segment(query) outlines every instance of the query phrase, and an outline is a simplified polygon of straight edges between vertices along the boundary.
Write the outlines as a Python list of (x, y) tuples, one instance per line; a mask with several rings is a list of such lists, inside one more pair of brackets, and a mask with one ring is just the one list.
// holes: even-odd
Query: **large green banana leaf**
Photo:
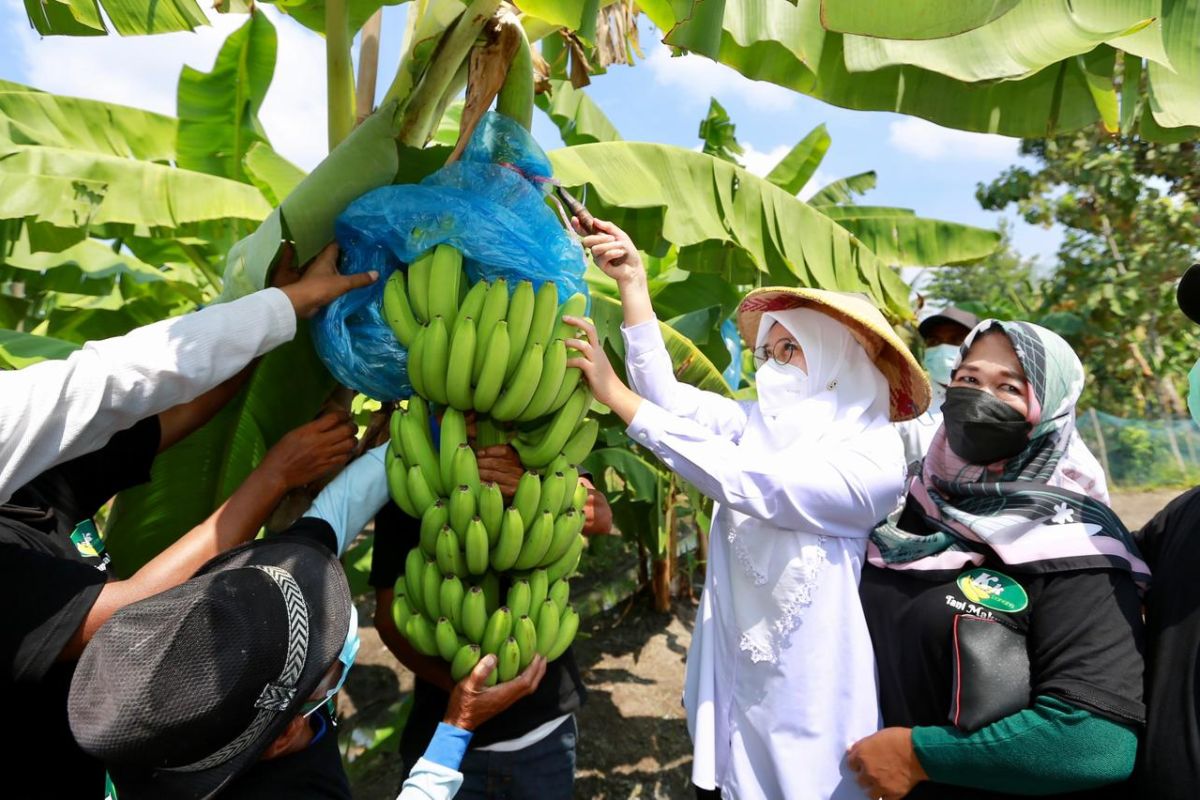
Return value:
[(196, 0), (25, 0), (25, 7), (30, 24), (42, 35), (104, 35), (108, 32), (100, 13), (100, 7), (119, 35), (141, 35), (194, 30), (197, 26), (208, 25), (208, 20)]
[(126, 577), (205, 518), (230, 495), (260, 461), (267, 448), (292, 429), (312, 419), (334, 384), (314, 353), (306, 325), (299, 326), (295, 340), (265, 356), (244, 389), (212, 421), (158, 457), (153, 465), (151, 482), (122, 493), (116, 501), (105, 535), (118, 573)]
[(853, 203), (855, 196), (863, 194), (874, 188), (878, 178), (874, 171), (867, 171), (835, 180), (822, 187), (807, 200), (809, 204), (824, 211), (824, 206)]
[(831, 137), (823, 123), (811, 131), (787, 153), (765, 178), (790, 194), (798, 194), (815, 173), (831, 144)]
[(1165, 128), (1200, 125), (1200, 4), (1189, 0), (1163, 0), (1162, 36), (1170, 63), (1170, 69), (1162, 63), (1149, 62), (1150, 106), (1156, 124)]
[(847, 205), (843, 206), (820, 206), (820, 211), (853, 234), (880, 257), (889, 263), (908, 266), (949, 265), (974, 261), (993, 253), (1001, 240), (997, 232), (962, 224), (915, 216), (911, 210)]
[(45, 336), (31, 334), (0, 328), (0, 366), (9, 369), (19, 369), (49, 359), (64, 359), (80, 346), (76, 343), (64, 341)]
[[(284, 13), (292, 17), (299, 23), (312, 30), (323, 34), (325, 30), (325, 0), (259, 0), (275, 6)], [(357, 32), (376, 11), (385, 6), (394, 6), (408, 2), (408, 0), (348, 0), (351, 33)], [(232, 8), (223, 8), (218, 4), (218, 11), (237, 11)], [(456, 3), (458, 0), (433, 0), (442, 3)]]
[(876, 0), (821, 0), (821, 20), (829, 30), (866, 36), (879, 36), (891, 39), (940, 39), (978, 28), (1005, 14), (1019, 4), (1022, 0), (927, 0), (917, 3), (889, 3)]
[(784, 190), (734, 164), (683, 148), (647, 143), (614, 142), (560, 149), (549, 153), (557, 177), (566, 187), (590, 186), (589, 203), (598, 215), (608, 217), (629, 232), (641, 249), (661, 255), (671, 243), (678, 247), (678, 264), (681, 269), (722, 274), (736, 283), (782, 283), (869, 293), (894, 319), (909, 318), (908, 289), (895, 272), (841, 227)]
[(568, 80), (550, 80), (551, 90), (549, 95), (543, 93), (535, 97), (536, 105), (548, 115), (559, 131), (565, 144), (569, 146), (599, 142), (619, 141), (621, 137), (615, 127), (595, 102), (581, 89), (575, 89)]

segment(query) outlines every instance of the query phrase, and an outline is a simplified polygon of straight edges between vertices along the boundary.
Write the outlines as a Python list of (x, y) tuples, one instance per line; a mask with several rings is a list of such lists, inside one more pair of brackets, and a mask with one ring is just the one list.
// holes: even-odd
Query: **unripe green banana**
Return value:
[(406, 637), (417, 651), (424, 655), (436, 657), (439, 653), (434, 627), (429, 620), (420, 615), (412, 615), (407, 622), (405, 631)]
[(562, 472), (546, 475), (542, 482), (542, 490), (539, 500), (538, 511), (551, 513), (557, 515), (567, 489), (566, 478)]
[(490, 551), (490, 564), (494, 570), (501, 572), (511, 569), (516, 562), (520, 554), (524, 540), (524, 524), (519, 511), (514, 506), (505, 510), (501, 526), (501, 531), (496, 545)]
[(437, 542), (437, 563), (443, 574), (453, 574), (464, 578), (467, 573), (464, 556), (461, 551), (458, 536), (448, 524), (440, 531)]
[(566, 608), (569, 601), (569, 594), (570, 588), (569, 581), (565, 579), (559, 579), (550, 587), (549, 594), (549, 598), (558, 608), (561, 614)]
[(462, 608), (464, 597), (464, 588), (460, 579), (454, 575), (449, 575), (444, 577), (440, 588), (439, 609), (444, 617), (449, 618), (456, 631), (462, 630)]
[(557, 636), (560, 622), (560, 613), (555, 603), (550, 602), (541, 604), (536, 622), (537, 642), (536, 648), (537, 652), (546, 655), (553, 646)]
[(508, 608), (502, 606), (493, 613), (487, 623), (481, 644), (484, 653), (498, 655), (501, 646), (506, 638), (510, 636), (512, 625), (512, 614)]
[(439, 498), (433, 505), (429, 507), (421, 518), (420, 533), (420, 549), (427, 557), (436, 558), (436, 549), (437, 537), (441, 530), (449, 521), (449, 514), (447, 504)]
[[(501, 278), (487, 285), (487, 293), (478, 316), (477, 337), (480, 344), (486, 341), (498, 324), (505, 320), (509, 299), (507, 282)], [(486, 353), (480, 347), (475, 354), (472, 370), (472, 382), (477, 385), (480, 381), (480, 377), (485, 363)], [(507, 370), (507, 353), (506, 351), (504, 366)]]
[(426, 390), (423, 378), (423, 367), (425, 342), (427, 338), (428, 330), (427, 326), (422, 326), (417, 332), (407, 350), (406, 372), (416, 396), (422, 396)]
[(520, 651), (520, 657), (519, 670), (524, 670), (536, 654), (537, 635), (535, 626), (531, 618), (527, 615), (522, 615), (515, 621), (513, 636), (517, 643)]
[(426, 394), (430, 400), (443, 405), (447, 404), (446, 383), (447, 370), (449, 359), (449, 333), (444, 317), (437, 315), (431, 321), (425, 336), (424, 349), (422, 353), (422, 377)]
[(383, 293), (383, 316), (399, 343), (406, 348), (410, 346), (420, 328), (420, 324), (413, 313), (405, 286), (405, 277), (402, 271), (396, 270), (388, 280)]
[(430, 274), (433, 258), (433, 249), (425, 252), (410, 264), (408, 271), (408, 296), (413, 311), (419, 322), (427, 323), (431, 317), (429, 311), (429, 292)]
[(403, 632), (406, 628), (408, 618), (414, 614), (414, 611), (410, 605), (404, 592), (399, 592), (394, 595), (392, 606), (392, 618), (397, 630)]
[(515, 638), (510, 636), (502, 643), (498, 657), (499, 682), (505, 682), (514, 679), (519, 671), (521, 654), (519, 645)]
[(591, 452), (594, 446), (600, 429), (599, 422), (592, 417), (583, 421), (562, 448), (562, 453), (573, 463), (581, 463)]
[(532, 283), (528, 281), (520, 281), (510, 297), (506, 318), (510, 343), (510, 353), (506, 371), (506, 377), (514, 376), (518, 364), (526, 353), (526, 344), (529, 334), (535, 302), (535, 295)]
[(545, 654), (548, 662), (553, 661), (561, 656), (574, 640), (579, 626), (579, 617), (573, 606), (569, 605), (561, 616), (557, 633), (553, 644)]
[(564, 494), (557, 513), (562, 514), (572, 507), (574, 497), (575, 493), (581, 484), (578, 467), (572, 465), (563, 470), (565, 489)]
[(494, 572), (490, 571), (484, 575), (480, 584), (483, 590), (486, 602), (486, 608), (489, 616), (497, 610), (500, 606), (500, 583), (499, 576)]
[(531, 571), (528, 579), (530, 586), (530, 605), (531, 609), (537, 607), (546, 600), (548, 592), (549, 584), (548, 575), (544, 569), (538, 568)]
[[(578, 367), (565, 367), (563, 379), (557, 393), (551, 402), (547, 413), (553, 413), (563, 406), (580, 384), (582, 374)], [(575, 349), (567, 348), (566, 355), (568, 361), (580, 355)]]
[(566, 348), (561, 340), (555, 340), (548, 345), (544, 355), (542, 371), (536, 388), (526, 407), (519, 416), (519, 420), (531, 420), (549, 413), (551, 404), (561, 386), (566, 367)]
[(581, 481), (577, 484), (571, 500), (571, 507), (577, 512), (582, 514), (588, 498), (588, 488)]
[(472, 586), (465, 594), (462, 605), (462, 630), (470, 642), (479, 643), (482, 639), (488, 618), (485, 595), (483, 589), (478, 586)]
[(423, 579), (427, 558), (421, 553), (420, 548), (413, 548), (407, 553), (404, 578), (405, 593), (412, 607), (419, 613), (425, 613), (425, 605), (423, 601)]
[(487, 532), (481, 519), (476, 515), (468, 522), (465, 538), (465, 561), (468, 572), (472, 575), (481, 575), (486, 572), (489, 564), (489, 544)]
[(426, 475), (421, 466), (416, 466), (409, 467), (407, 485), (414, 512), (413, 517), (421, 518), (427, 510), (436, 503), (438, 498), (426, 479)]
[(578, 328), (563, 321), (563, 317), (570, 316), (579, 318), (583, 317), (587, 309), (587, 297), (582, 293), (575, 293), (565, 301), (559, 309), (556, 323), (550, 338), (579, 338), (580, 332)]
[(443, 316), (448, 331), (452, 329), (460, 303), (460, 285), (463, 278), (461, 253), (453, 246), (444, 243), (435, 246), (429, 276), (429, 307), (430, 319)]
[(526, 535), (519, 555), (513, 567), (518, 570), (530, 569), (539, 565), (551, 543), (553, 537), (554, 521), (554, 515), (547, 511), (536, 515), (534, 523), (530, 527)]
[(537, 468), (546, 466), (558, 456), (586, 414), (590, 403), (590, 392), (584, 387), (578, 387), (564, 405), (556, 412), (544, 434), (536, 444), (531, 445), (518, 441), (513, 443), (526, 467)]
[(402, 456), (403, 451), (400, 430), (400, 426), (403, 415), (408, 411), (397, 408), (389, 417), (389, 445), (393, 448)]
[[(422, 425), (420, 411), (408, 410), (400, 420), (399, 429), (404, 459), (410, 468), (419, 467), (431, 492), (436, 495), (447, 495), (446, 487), (442, 484), (438, 459), (434, 450), (428, 424)], [(410, 478), (410, 495), (413, 486)]]
[(514, 374), (509, 378), (504, 390), (491, 409), (491, 415), (498, 420), (507, 421), (516, 419), (527, 406), (537, 388), (538, 380), (542, 372), (543, 360), (543, 347), (539, 344), (534, 344), (527, 348)]
[(574, 540), (579, 535), (577, 527), (578, 514), (571, 509), (565, 514), (561, 515), (555, 520), (554, 531), (551, 544), (540, 563), (548, 565), (556, 561), (565, 554)]
[(399, 508), (406, 514), (413, 517), (417, 516), (416, 508), (410, 495), (408, 487), (407, 470), (403, 460), (397, 453), (394, 444), (389, 446), (385, 456), (386, 471), (390, 496)]
[[(458, 309), (456, 320), (456, 328), (462, 319), (468, 316), (477, 321), (481, 320), (480, 315), (487, 293), (488, 285), (485, 281), (479, 281), (470, 286)], [(472, 363), (476, 354), (472, 353), (471, 357)]]
[(458, 683), (471, 672), (482, 657), (482, 649), (476, 644), (469, 644), (460, 648), (451, 662), (450, 672), (453, 680)]
[(430, 422), (430, 413), (428, 404), (425, 399), (418, 394), (410, 396), (406, 401), (405, 409), (409, 414), (413, 415), (416, 430), (425, 432), (427, 436), (431, 429)]
[(447, 494), (457, 485), (453, 480), (453, 458), (458, 446), (468, 442), (467, 427), (463, 412), (455, 408), (446, 408), (441, 420), (438, 463), (441, 486), (445, 489)]
[(476, 345), (476, 329), (474, 320), (468, 316), (462, 318), (456, 326), (450, 349), (446, 378), (446, 392), (448, 401), (451, 406), (463, 410), (470, 410), (473, 406), (471, 371)]
[(520, 617), (529, 613), (531, 596), (530, 591), (530, 586), (528, 580), (517, 580), (513, 582), (508, 591), (506, 604), (515, 617)]
[(535, 294), (534, 306), (525, 347), (528, 348), (532, 343), (540, 344), (544, 348), (549, 345), (558, 315), (558, 294), (556, 285), (551, 281), (545, 281), (538, 288)]
[(440, 602), (440, 591), (443, 578), (443, 572), (436, 561), (427, 561), (422, 576), (422, 599), (425, 605), (424, 614), (431, 620), (436, 620), (441, 615)]
[(568, 577), (573, 574), (581, 558), (585, 540), (583, 536), (576, 536), (573, 540), (565, 553), (557, 560), (546, 567), (548, 577), (551, 582)]
[(452, 476), (456, 485), (468, 485), (474, 497), (478, 497), (480, 486), (480, 480), (477, 459), (474, 451), (469, 444), (463, 444), (458, 447), (453, 457), (452, 470)]
[(507, 321), (500, 320), (488, 334), (481, 327), (478, 334), (487, 336), (487, 343), (484, 349), (485, 357), (475, 384), (473, 403), (476, 410), (481, 413), (489, 413), (503, 389), (508, 357), (511, 351)]
[(453, 660), (459, 648), (458, 635), (450, 619), (443, 615), (437, 620), (435, 632), (435, 641), (439, 655), (448, 662)]
[(481, 485), (479, 494), (478, 511), (486, 532), (490, 548), (495, 545), (499, 538), (504, 509), (504, 502), (503, 495), (497, 483), (489, 482)]
[(510, 505), (519, 511), (522, 519), (527, 525), (533, 522), (539, 504), (541, 491), (541, 479), (535, 472), (526, 471), (519, 480), (517, 488)]
[(449, 504), (449, 524), (460, 537), (460, 541), (464, 540), (468, 524), (472, 518), (476, 516), (476, 495), (467, 484), (460, 484), (452, 491)]

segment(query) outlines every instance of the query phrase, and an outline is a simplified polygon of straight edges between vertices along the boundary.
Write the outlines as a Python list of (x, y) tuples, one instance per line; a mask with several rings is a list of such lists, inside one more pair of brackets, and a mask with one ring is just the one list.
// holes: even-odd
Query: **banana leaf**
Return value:
[[(325, 34), (325, 0), (259, 0), (275, 6), (282, 12), (290, 16), (302, 25), (318, 33)], [(348, 0), (351, 33), (356, 33), (376, 11), (385, 6), (395, 6), (408, 2), (408, 0)], [(457, 3), (457, 0), (433, 0), (439, 3)], [(218, 11), (227, 11), (218, 5)], [(233, 12), (237, 9), (227, 9)], [(462, 5), (458, 3), (460, 11)]]
[(849, 206), (821, 206), (820, 210), (859, 239), (883, 259), (893, 264), (908, 266), (937, 266), (972, 262), (991, 254), (999, 246), (1000, 238), (998, 232), (963, 224), (915, 216), (909, 209)]
[(1200, 125), (1200, 7), (1197, 3), (1180, 0), (1163, 0), (1162, 37), (1170, 62), (1170, 66), (1152, 61), (1148, 64), (1150, 95), (1150, 107), (1155, 125), (1168, 129), (1178, 127)]
[(798, 194), (816, 172), (831, 144), (831, 137), (823, 123), (811, 131), (786, 154), (782, 160), (766, 175), (767, 180), (791, 194)]
[(64, 359), (80, 346), (76, 343), (64, 341), (44, 336), (10, 330), (0, 329), (0, 365), (8, 369), (19, 369), (49, 359)]
[(25, 8), (30, 24), (42, 35), (69, 35), (73, 36), (106, 35), (107, 28), (100, 14), (100, 6), (118, 34), (122, 36), (152, 34), (194, 30), (198, 26), (207, 25), (208, 21), (203, 11), (195, 0), (25, 0)]
[(935, 0), (917, 3), (881, 3), (874, 0), (821, 0), (821, 21), (831, 31), (895, 39), (940, 39), (978, 28), (1007, 13), (1019, 4), (1021, 0)]
[(611, 122), (596, 103), (581, 89), (575, 89), (568, 80), (550, 80), (551, 92), (536, 95), (535, 104), (548, 115), (559, 131), (564, 143), (569, 146), (599, 142), (619, 141), (621, 137)]
[(875, 171), (867, 171), (836, 180), (824, 186), (807, 200), (810, 205), (820, 208), (825, 206), (838, 204), (853, 203), (855, 195), (863, 194), (875, 187), (877, 178)]
[(568, 187), (589, 186), (593, 214), (609, 218), (630, 233), (640, 248), (660, 256), (671, 243), (678, 247), (678, 265), (681, 269), (719, 274), (738, 284), (763, 282), (865, 292), (896, 320), (911, 317), (907, 288), (894, 271), (844, 229), (786, 191), (736, 165), (686, 149), (658, 144), (620, 142), (592, 144), (557, 150), (549, 154), (558, 180)]

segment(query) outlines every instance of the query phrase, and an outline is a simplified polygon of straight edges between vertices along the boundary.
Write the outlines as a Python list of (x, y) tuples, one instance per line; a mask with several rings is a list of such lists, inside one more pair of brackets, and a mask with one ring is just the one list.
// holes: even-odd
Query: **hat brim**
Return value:
[(928, 338), (930, 335), (934, 326), (939, 324), (946, 323), (952, 324), (963, 328), (964, 332), (968, 333), (978, 324), (978, 320), (973, 324), (968, 324), (962, 320), (944, 313), (938, 313), (930, 316), (921, 321), (918, 326), (918, 333), (923, 338)]
[(289, 571), (300, 587), (308, 608), (309, 620), (308, 653), (293, 702), (267, 726), (262, 734), (241, 752), (222, 764), (195, 773), (167, 769), (123, 768), (112, 764), (109, 771), (122, 800), (147, 800), (164, 797), (201, 799), (212, 797), (261, 758), (263, 751), (282, 733), (321, 683), (325, 674), (341, 652), (349, 625), (351, 596), (343, 568), (333, 553), (318, 543), (302, 537), (278, 535), (242, 546), (211, 559), (193, 578), (219, 571), (261, 565), (278, 566)]
[(905, 344), (900, 339), (877, 308), (864, 296), (840, 292), (794, 287), (764, 287), (750, 292), (738, 307), (737, 322), (743, 341), (753, 349), (763, 313), (803, 307), (810, 307), (833, 318), (847, 326), (890, 385), (889, 416), (892, 421), (901, 421), (918, 417), (928, 407), (931, 396), (931, 387), (927, 376)]
[(1184, 273), (1177, 288), (1177, 303), (1180, 309), (1192, 322), (1200, 324), (1200, 264), (1193, 264)]

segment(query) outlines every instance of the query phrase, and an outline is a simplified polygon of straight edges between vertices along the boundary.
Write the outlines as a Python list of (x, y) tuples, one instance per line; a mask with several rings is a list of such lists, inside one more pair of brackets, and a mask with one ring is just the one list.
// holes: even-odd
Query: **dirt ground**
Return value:
[[(575, 651), (589, 694), (588, 702), (578, 713), (579, 737), (576, 797), (597, 800), (655, 800), (690, 796), (690, 744), (680, 700), (694, 609), (691, 603), (678, 603), (672, 615), (654, 613), (645, 594), (585, 621)], [(375, 729), (394, 720), (403, 697), (411, 691), (412, 679), (383, 646), (370, 624), (373, 608), (369, 598), (359, 604), (362, 644), (355, 668), (348, 679), (343, 704), (343, 740), (357, 758), (349, 767), (358, 800), (393, 800), (401, 777), (395, 739), (362, 756)], [(1113, 507), (1129, 527), (1136, 530), (1179, 493), (1178, 489), (1134, 493), (1114, 492)]]

